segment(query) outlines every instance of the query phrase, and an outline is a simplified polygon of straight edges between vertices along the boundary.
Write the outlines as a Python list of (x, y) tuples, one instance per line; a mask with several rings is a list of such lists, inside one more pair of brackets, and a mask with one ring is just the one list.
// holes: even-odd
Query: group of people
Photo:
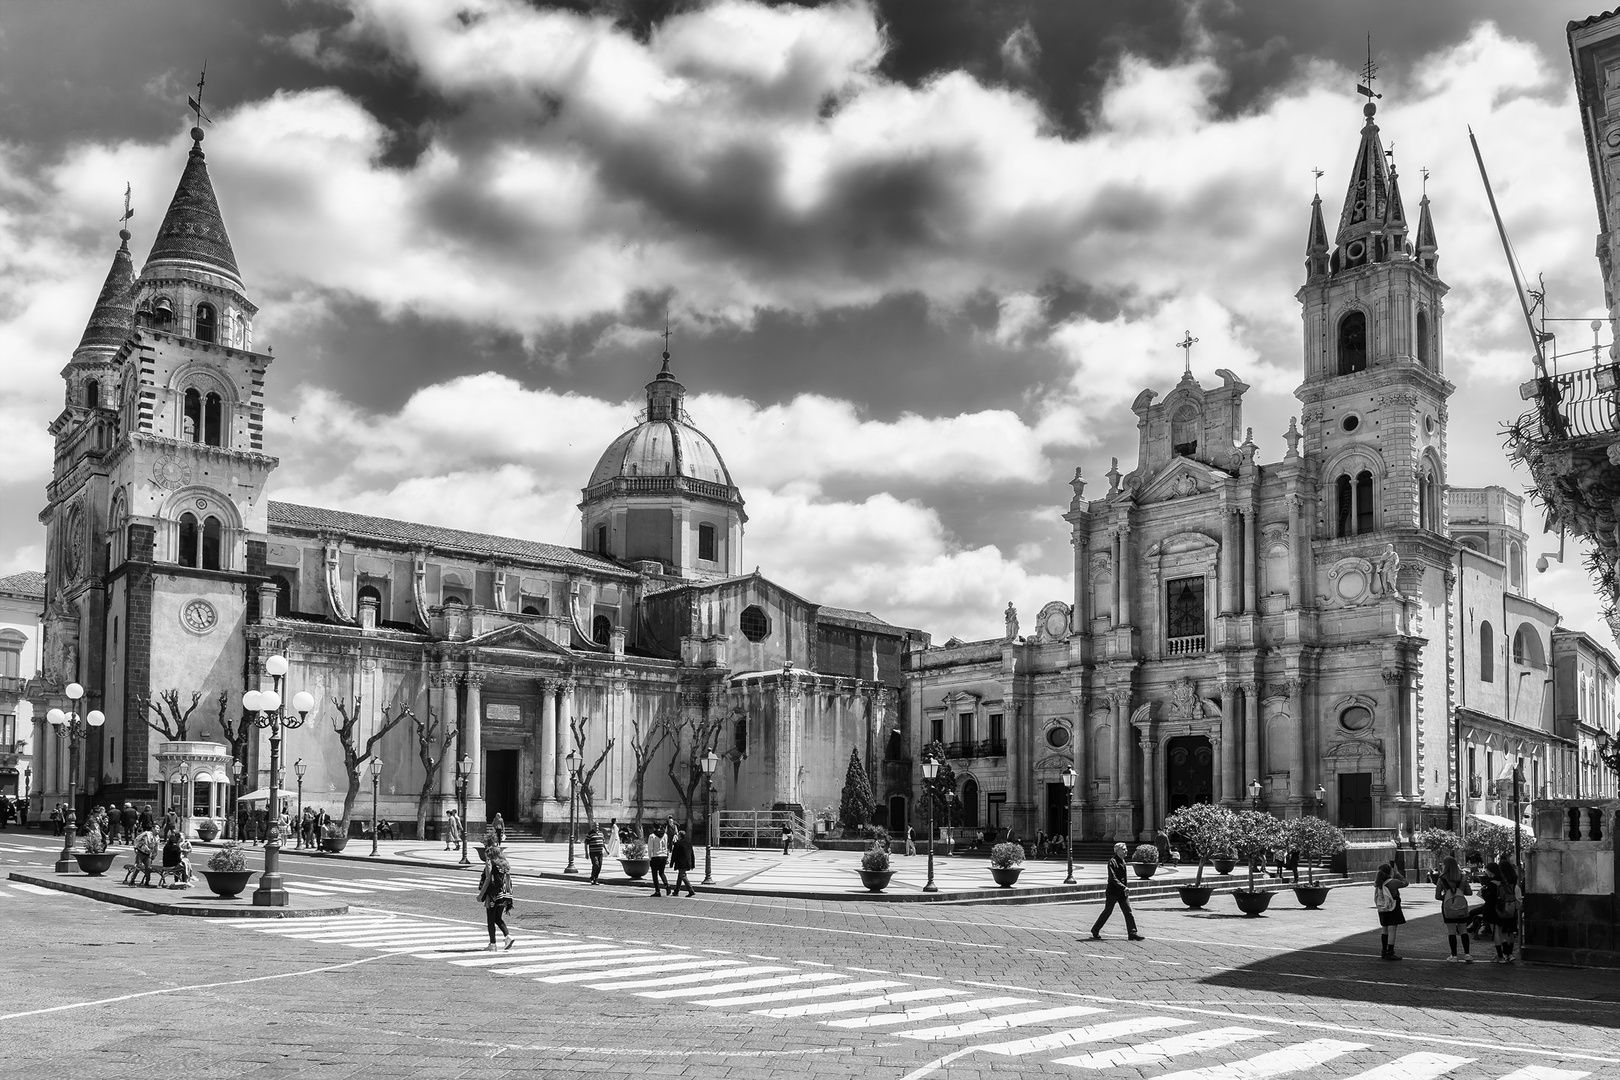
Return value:
[[(108, 846), (128, 844), (132, 847), (137, 872), (143, 874), (145, 883), (150, 883), (151, 874), (158, 866), (175, 871), (180, 887), (189, 887), (193, 874), (189, 857), (192, 847), (182, 828), (179, 812), (171, 810), (158, 819), (149, 803), (137, 808), (129, 801), (120, 806), (112, 803), (90, 807), (80, 840), (88, 852), (104, 851)], [(53, 821), (60, 821), (64, 830), (71, 825), (77, 831), (74, 813), (64, 804), (53, 811)]]
[[(1479, 877), (1479, 905), (1470, 905), (1467, 898), (1473, 894), (1473, 884), (1453, 856), (1446, 856), (1434, 880), (1436, 900), (1441, 901), (1441, 914), (1450, 947), (1448, 962), (1472, 963), (1470, 939), (1493, 941), (1495, 963), (1515, 963), (1522, 890), (1518, 869), (1505, 852), (1496, 862), (1485, 864)], [(1399, 927), (1405, 923), (1401, 891), (1410, 885), (1392, 861), (1381, 865), (1374, 883), (1374, 901), (1382, 933), (1382, 959), (1394, 961), (1404, 959), (1395, 952)]]
[[(653, 896), (677, 896), (683, 888), (687, 897), (696, 896), (688, 875), (695, 867), (695, 849), (690, 830), (682, 828), (671, 815), (664, 823), (651, 826), (643, 839), (633, 830), (622, 830), (615, 817), (604, 829), (592, 823), (585, 837), (585, 850), (591, 865), (590, 885), (600, 884), (600, 875), (605, 857), (622, 858), (625, 844), (640, 839), (645, 843), (652, 876)], [(671, 866), (676, 870), (677, 878), (672, 886), (666, 873)]]
[(0, 830), (4, 829), (13, 820), (17, 821), (21, 826), (26, 827), (28, 819), (29, 806), (27, 798), (16, 798), (0, 793)]

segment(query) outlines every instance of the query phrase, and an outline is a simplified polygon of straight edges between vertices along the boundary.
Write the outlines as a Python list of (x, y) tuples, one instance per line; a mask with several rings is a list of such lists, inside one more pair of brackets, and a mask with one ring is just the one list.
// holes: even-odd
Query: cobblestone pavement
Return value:
[[(512, 950), (488, 954), (473, 873), (446, 868), (284, 861), (290, 886), (347, 898), (352, 914), (339, 919), (253, 922), (155, 916), (0, 881), (0, 978), (11, 991), (0, 1008), (0, 1077), (127, 1078), (155, 1066), (192, 1076), (340, 1077), (599, 1076), (970, 1078), (1028, 1076), (1234, 1080), (1286, 1077), (1374, 1080), (1573, 1080), (1620, 1077), (1620, 973), (1448, 962), (1434, 902), (1413, 901), (1397, 965), (1378, 961), (1371, 903), (1355, 889), (1336, 893), (1322, 912), (1303, 911), (1284, 893), (1264, 919), (1239, 918), (1230, 899), (1197, 913), (1160, 900), (1136, 908), (1145, 943), (1126, 942), (1117, 918), (1098, 943), (1085, 934), (1098, 906), (922, 907), (740, 896), (672, 898), (556, 880), (519, 879)], [(0, 872), (47, 860), (0, 835)]]

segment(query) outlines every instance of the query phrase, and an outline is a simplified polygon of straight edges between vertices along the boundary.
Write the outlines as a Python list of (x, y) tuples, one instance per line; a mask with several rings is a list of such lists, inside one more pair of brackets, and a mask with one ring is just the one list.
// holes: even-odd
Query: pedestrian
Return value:
[(606, 831), (605, 842), (605, 853), (607, 858), (620, 859), (622, 855), (622, 840), (620, 828), (615, 817), (610, 822)]
[(584, 840), (585, 849), (591, 865), (589, 884), (598, 886), (606, 849), (606, 839), (600, 827), (591, 822)]
[(1495, 941), (1495, 963), (1514, 963), (1520, 905), (1517, 870), (1505, 854), (1496, 864), (1487, 864), (1485, 883), (1481, 886), (1480, 896), (1482, 903), (1480, 914), (1482, 921), (1493, 930)]
[(676, 837), (672, 845), (671, 863), (677, 871), (677, 879), (670, 895), (676, 895), (684, 885), (688, 898), (696, 895), (688, 878), (688, 872), (695, 868), (695, 854), (690, 832), (677, 829)]
[(1122, 911), (1128, 934), (1128, 940), (1137, 941), (1145, 940), (1138, 932), (1130, 905), (1126, 862), (1127, 844), (1115, 843), (1111, 857), (1106, 864), (1107, 878), (1104, 909), (1091, 928), (1091, 937), (1095, 940), (1101, 938), (1101, 931), (1117, 905)]
[(1163, 829), (1155, 831), (1154, 841), (1159, 857), (1159, 865), (1164, 866), (1174, 865), (1175, 859), (1168, 834)]
[(455, 808), (450, 808), (446, 813), (444, 850), (453, 850), (459, 847), (460, 843), (461, 830), (459, 817)]
[[(1473, 891), (1454, 856), (1447, 856), (1443, 861), (1442, 868), (1436, 880), (1435, 898), (1441, 902), (1441, 914), (1446, 927), (1450, 952), (1448, 962), (1472, 963), (1468, 930), (1469, 906), (1467, 898)], [(1458, 954), (1459, 936), (1461, 940), (1462, 954)]]
[(506, 950), (513, 947), (514, 939), (504, 920), (505, 913), (511, 909), (513, 902), (511, 892), (510, 867), (500, 844), (492, 844), (487, 849), (477, 897), (485, 906), (489, 943), (484, 951), (497, 951), (496, 930), (499, 929), (504, 937)]
[(1407, 882), (1397, 871), (1393, 862), (1386, 862), (1379, 867), (1375, 881), (1374, 900), (1382, 930), (1382, 959), (1392, 961), (1404, 959), (1395, 953), (1398, 927), (1406, 922), (1402, 907), (1400, 890), (1406, 887)]
[(784, 824), (781, 829), (782, 853), (784, 856), (788, 855), (792, 839), (792, 833), (791, 828), (788, 824)]
[(52, 807), (50, 818), (54, 836), (61, 836), (63, 833), (61, 809), (61, 804), (57, 804)]
[(156, 819), (153, 813), (150, 803), (143, 803), (138, 816), (138, 824), (141, 831), (151, 831), (155, 829)]
[(132, 843), (138, 831), (138, 820), (139, 816), (132, 802), (126, 801), (119, 813), (121, 829), (127, 843)]
[(166, 834), (161, 849), (161, 865), (166, 869), (171, 869), (178, 872), (184, 882), (183, 856), (180, 833), (176, 830)]
[(660, 887), (672, 893), (665, 870), (668, 861), (666, 844), (664, 837), (664, 826), (654, 826), (647, 840), (648, 856), (650, 862), (654, 897), (661, 896)]
[(505, 829), (504, 820), (501, 813), (497, 812), (490, 824), (490, 829), (493, 833), (496, 843), (504, 845), (504, 835)]
[(30, 801), (27, 797), (18, 799), (18, 817), (19, 823), (22, 828), (26, 829), (28, 825), (28, 817), (30, 809)]
[(908, 825), (905, 828), (905, 855), (913, 858), (916, 854), (916, 847), (912, 827)]
[(156, 838), (152, 830), (146, 829), (139, 832), (133, 843), (133, 850), (136, 869), (145, 876), (141, 884), (151, 885), (152, 858), (158, 847)]

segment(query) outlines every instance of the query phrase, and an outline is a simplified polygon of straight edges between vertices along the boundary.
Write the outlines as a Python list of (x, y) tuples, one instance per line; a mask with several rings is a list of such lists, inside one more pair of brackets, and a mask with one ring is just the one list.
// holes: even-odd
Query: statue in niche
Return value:
[(1392, 544), (1386, 544), (1384, 552), (1372, 560), (1372, 576), (1371, 591), (1373, 595), (1401, 598), (1397, 583), (1397, 574), (1401, 559)]
[(1004, 612), (1005, 632), (1005, 640), (1012, 641), (1018, 637), (1019, 629), (1019, 620), (1015, 606), (1011, 601)]

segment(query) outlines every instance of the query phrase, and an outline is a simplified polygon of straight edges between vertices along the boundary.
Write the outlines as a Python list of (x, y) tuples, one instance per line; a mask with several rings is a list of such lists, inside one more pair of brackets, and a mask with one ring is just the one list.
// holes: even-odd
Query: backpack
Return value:
[(1451, 890), (1446, 893), (1441, 902), (1441, 910), (1443, 921), (1451, 923), (1462, 922), (1468, 917), (1469, 905), (1467, 900), (1458, 890)]
[(1503, 920), (1515, 920), (1519, 917), (1520, 906), (1516, 891), (1510, 891), (1498, 900), (1497, 909), (1498, 917)]
[(1375, 891), (1375, 907), (1380, 912), (1389, 912), (1395, 910), (1396, 902), (1392, 892), (1381, 884)]

